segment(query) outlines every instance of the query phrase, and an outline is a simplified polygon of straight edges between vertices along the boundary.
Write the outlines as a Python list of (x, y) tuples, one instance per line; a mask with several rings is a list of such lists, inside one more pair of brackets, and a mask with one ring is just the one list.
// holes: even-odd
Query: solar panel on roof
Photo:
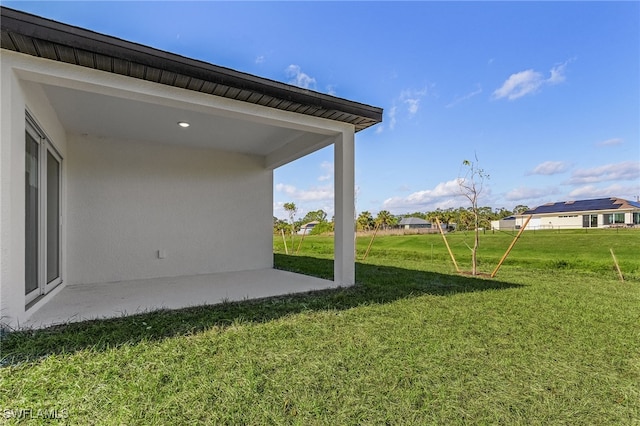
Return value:
[(627, 205), (640, 208), (640, 202), (631, 202), (613, 197), (611, 198), (605, 198), (585, 200), (570, 201), (553, 203), (548, 203), (526, 212), (523, 214), (534, 214), (557, 213), (570, 212), (585, 211), (614, 210)]

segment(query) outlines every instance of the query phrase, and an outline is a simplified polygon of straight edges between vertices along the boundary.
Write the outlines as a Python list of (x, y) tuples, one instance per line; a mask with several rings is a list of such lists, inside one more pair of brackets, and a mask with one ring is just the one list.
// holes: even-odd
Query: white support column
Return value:
[(337, 138), (334, 145), (334, 188), (335, 205), (334, 274), (334, 281), (340, 285), (347, 286), (355, 284), (355, 274), (354, 209), (354, 186), (355, 182), (354, 163), (354, 130), (342, 132)]

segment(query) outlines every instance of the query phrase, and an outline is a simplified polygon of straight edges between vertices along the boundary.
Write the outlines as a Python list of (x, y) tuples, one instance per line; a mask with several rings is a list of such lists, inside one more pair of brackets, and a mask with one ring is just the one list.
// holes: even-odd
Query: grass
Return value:
[[(547, 234), (523, 236), (495, 280), (453, 275), (441, 241), (428, 235), (378, 238), (366, 263), (357, 263), (357, 285), (350, 288), (175, 311), (164, 311), (105, 321), (94, 321), (27, 333), (11, 333), (2, 340), (2, 353), (6, 366), (0, 370), (0, 410), (60, 410), (69, 424), (556, 424), (636, 424), (640, 423), (640, 287), (638, 249), (639, 234), (623, 234), (626, 242), (613, 248), (628, 274), (626, 283), (620, 283), (605, 256), (591, 253), (616, 242), (611, 234), (593, 235), (600, 239), (585, 250), (581, 234), (567, 234), (560, 251)], [(280, 254), (276, 239), (276, 267), (329, 278), (332, 274), (330, 239), (306, 236), (299, 257)], [(501, 255), (512, 237), (483, 235), (485, 268)], [(451, 244), (462, 257), (467, 248), (452, 237)], [(365, 237), (357, 242), (362, 254), (369, 242)], [(552, 262), (562, 260), (569, 265), (552, 267)], [(46, 419), (36, 418), (32, 423), (47, 423)]]
[[(640, 279), (640, 229), (600, 229), (595, 230), (530, 231), (524, 232), (507, 259), (504, 265), (513, 268), (536, 269), (560, 269), (594, 273), (604, 276), (617, 276), (609, 249), (613, 249), (622, 270), (629, 279)], [(421, 235), (406, 235), (380, 236), (376, 237), (366, 261), (372, 263), (404, 262), (408, 260), (415, 260), (420, 264), (433, 270), (455, 272), (454, 267), (441, 236), (437, 234), (423, 234)], [(488, 231), (480, 234), (480, 248), (478, 257), (480, 270), (487, 273), (492, 272), (516, 235), (516, 232), (494, 232)], [(455, 232), (447, 235), (448, 242), (461, 269), (471, 271), (471, 253), (468, 247), (473, 245), (473, 234), (469, 232)], [(328, 236), (307, 236), (301, 246), (299, 254), (333, 258), (333, 238)], [(358, 260), (362, 258), (372, 237), (360, 237), (357, 241)], [(277, 253), (285, 253), (282, 238), (274, 238), (274, 248)], [(294, 246), (298, 248), (299, 236)]]

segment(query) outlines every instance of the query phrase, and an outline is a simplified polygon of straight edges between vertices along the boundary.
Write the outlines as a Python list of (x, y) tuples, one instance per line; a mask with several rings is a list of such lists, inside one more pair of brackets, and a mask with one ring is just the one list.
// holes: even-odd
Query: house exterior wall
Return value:
[(494, 230), (502, 230), (504, 231), (509, 230), (513, 230), (517, 229), (516, 219), (512, 219), (508, 220), (501, 219), (499, 220), (491, 221), (491, 228)]
[[(0, 231), (0, 323), (18, 323), (26, 318), (25, 303), (25, 135), (26, 111), (34, 118), (63, 159), (66, 155), (66, 134), (46, 96), (39, 85), (19, 80), (13, 72), (10, 61), (3, 57), (0, 63)], [(63, 165), (62, 176), (62, 211), (65, 215), (66, 175)], [(31, 309), (36, 309), (60, 289), (50, 292), (47, 298), (33, 305)], [(67, 274), (63, 256), (61, 275)], [(63, 247), (66, 242), (64, 232), (61, 236)]]
[[(583, 223), (583, 216), (588, 215), (597, 215), (597, 228), (607, 228), (621, 226), (634, 225), (633, 211), (607, 210), (599, 210), (597, 211), (591, 211), (552, 213), (534, 216), (527, 229), (579, 229), (584, 228)], [(624, 214), (624, 223), (613, 223), (609, 224), (605, 223), (604, 216), (611, 214)], [(525, 218), (519, 216), (517, 220), (519, 222)], [(590, 226), (589, 228), (595, 228)]]
[[(265, 167), (264, 157), (229, 153), (212, 149), (94, 138), (66, 133), (40, 83), (25, 80), (20, 73), (29, 68), (47, 70), (47, 62), (2, 50), (0, 68), (0, 326), (17, 327), (61, 290), (66, 285), (256, 269), (272, 267), (272, 170)], [(62, 182), (61, 285), (26, 307), (25, 290), (25, 127), (27, 111), (62, 158)], [(165, 255), (163, 260), (158, 258), (159, 249)]]
[(210, 149), (141, 143), (133, 141), (105, 140), (75, 135), (70, 137), (67, 164), (68, 186), (68, 284), (91, 283), (257, 269), (272, 266), (272, 173), (264, 168), (260, 157), (223, 152)]
[[(84, 284), (267, 268), (273, 266), (272, 239), (273, 169), (330, 144), (334, 143), (336, 226), (334, 280), (341, 285), (352, 285), (355, 281), (354, 244), (354, 125), (346, 124), (183, 90), (2, 50), (0, 55), (0, 327), (20, 325), (68, 284)], [(303, 137), (263, 156), (225, 152), (215, 148), (215, 140), (207, 148), (90, 136), (66, 131), (46, 95), (43, 84), (154, 103), (193, 106), (194, 110), (218, 113), (250, 121), (271, 123), (303, 132)], [(62, 216), (61, 285), (26, 307), (25, 288), (25, 130), (26, 110), (34, 118), (62, 158)]]
[(541, 216), (540, 219), (542, 229), (550, 229), (559, 228), (563, 229), (574, 228), (582, 228), (582, 214), (573, 213), (573, 212), (571, 213), (557, 213), (552, 215), (546, 216)]

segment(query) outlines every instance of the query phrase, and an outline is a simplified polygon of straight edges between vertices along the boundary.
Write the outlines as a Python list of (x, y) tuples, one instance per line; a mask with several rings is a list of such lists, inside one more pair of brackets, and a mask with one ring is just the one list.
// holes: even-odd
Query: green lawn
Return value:
[[(604, 276), (617, 276), (610, 250), (613, 249), (625, 277), (640, 278), (640, 229), (601, 229), (597, 230), (528, 231), (523, 233), (503, 265), (514, 268), (561, 269), (596, 273)], [(440, 233), (422, 235), (390, 236), (379, 236), (375, 238), (365, 262), (370, 263), (403, 262), (409, 260), (417, 261), (421, 268), (428, 268), (433, 270), (456, 272)], [(517, 234), (516, 232), (494, 232), (488, 231), (480, 234), (479, 266), (482, 272), (491, 273)], [(447, 235), (447, 240), (461, 269), (471, 271), (471, 252), (468, 247), (473, 245), (473, 232), (455, 232)], [(300, 246), (299, 254), (332, 258), (333, 254), (333, 238), (328, 236), (306, 236), (300, 245), (300, 237), (296, 236), (294, 243), (296, 249)], [(358, 260), (361, 260), (371, 240), (370, 236), (357, 238)], [(275, 253), (285, 253), (282, 237), (274, 239)], [(291, 242), (287, 239), (288, 248), (291, 254)]]
[[(638, 254), (640, 233), (556, 233), (525, 234), (494, 280), (455, 275), (440, 236), (426, 235), (377, 238), (366, 262), (357, 264), (357, 285), (351, 288), (307, 294), (85, 323), (30, 333), (11, 333), (1, 341), (5, 366), (0, 371), (0, 416), (30, 409), (36, 418), (39, 410), (57, 410), (68, 424), (632, 424), (640, 423), (640, 259)], [(298, 256), (281, 255), (281, 240), (274, 239), (276, 267), (327, 277), (332, 276), (331, 239), (306, 236)], [(482, 240), (481, 267), (489, 273), (510, 242), (511, 235), (486, 233)], [(461, 234), (451, 234), (450, 243), (464, 265), (469, 256)], [(627, 280), (622, 284), (613, 269), (609, 249), (614, 248)], [(370, 241), (364, 238), (357, 240), (360, 256)], [(27, 424), (46, 423), (41, 418)]]

